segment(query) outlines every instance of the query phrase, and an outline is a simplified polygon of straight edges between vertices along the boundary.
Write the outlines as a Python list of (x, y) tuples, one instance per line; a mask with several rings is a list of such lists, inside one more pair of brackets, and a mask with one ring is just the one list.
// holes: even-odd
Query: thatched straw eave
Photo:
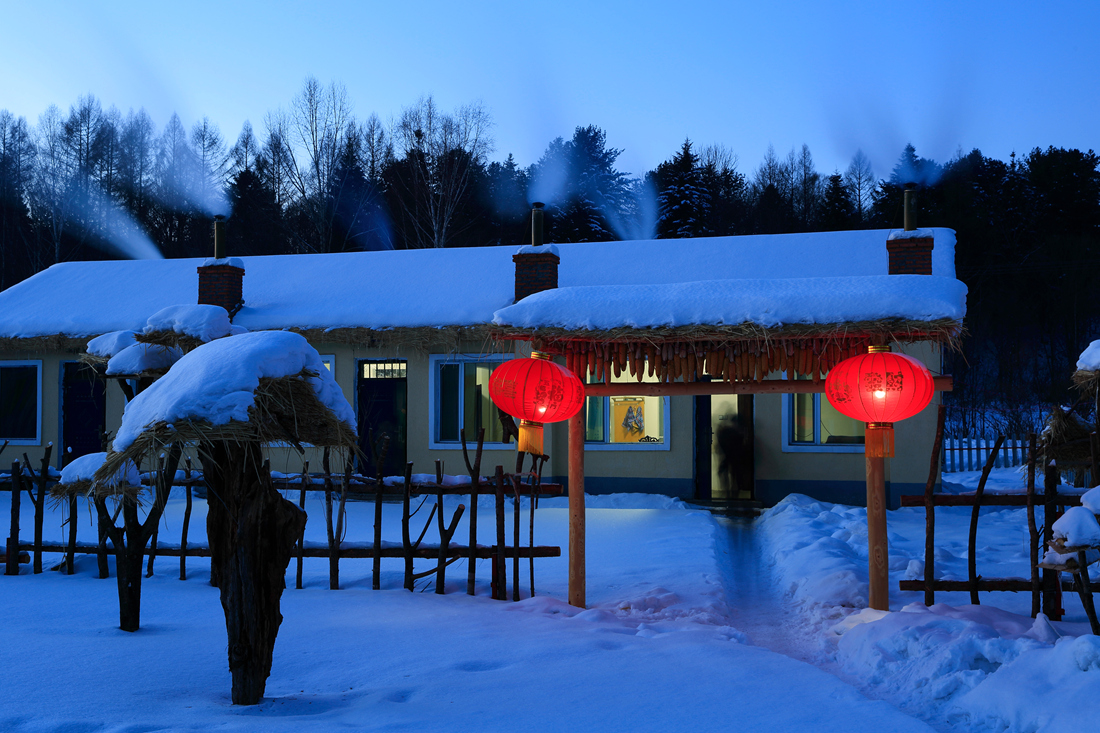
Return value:
[(27, 337), (0, 337), (0, 352), (30, 352), (34, 353), (51, 352), (63, 352), (69, 354), (79, 354), (85, 350), (88, 340), (94, 336), (75, 336), (60, 333), (56, 334)]
[(556, 327), (524, 328), (505, 326), (494, 327), (491, 331), (491, 338), (513, 340), (541, 340), (546, 346), (558, 342), (580, 341), (598, 343), (639, 343), (657, 345), (669, 342), (708, 342), (726, 344), (741, 342), (767, 342), (794, 339), (820, 339), (826, 342), (839, 342), (847, 340), (902, 344), (932, 341), (953, 350), (958, 350), (964, 330), (962, 322), (948, 318), (924, 321), (897, 318), (854, 322), (815, 324), (798, 323), (769, 327), (750, 322), (732, 325), (698, 324), (673, 327), (623, 327), (605, 330), (571, 329)]
[(458, 326), (433, 326), (399, 327), (384, 329), (357, 327), (327, 328), (292, 328), (286, 329), (303, 336), (312, 343), (330, 343), (384, 349), (400, 349), (415, 353), (454, 353), (463, 350), (464, 344), (483, 343), (486, 354), (492, 350), (491, 334), (495, 329), (488, 323)]

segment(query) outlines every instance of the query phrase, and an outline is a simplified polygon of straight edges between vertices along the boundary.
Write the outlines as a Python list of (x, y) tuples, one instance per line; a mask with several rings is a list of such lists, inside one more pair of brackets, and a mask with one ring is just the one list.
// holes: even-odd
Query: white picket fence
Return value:
[[(944, 439), (942, 460), (943, 472), (948, 473), (967, 471), (978, 471), (983, 468), (991, 451), (996, 443), (995, 439), (977, 438), (948, 438)], [(1027, 460), (1028, 443), (1026, 438), (1006, 438), (996, 457), (995, 467), (1013, 467), (1026, 464)]]

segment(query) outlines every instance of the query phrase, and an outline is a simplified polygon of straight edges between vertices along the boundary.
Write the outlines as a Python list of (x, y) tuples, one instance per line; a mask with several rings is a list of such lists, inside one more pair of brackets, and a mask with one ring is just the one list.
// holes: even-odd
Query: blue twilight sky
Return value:
[(308, 75), (345, 84), (360, 119), (375, 111), (386, 122), (422, 95), (432, 94), (445, 110), (480, 99), (496, 121), (494, 160), (513, 153), (522, 166), (537, 160), (552, 137), (569, 136), (577, 125), (595, 124), (606, 130), (609, 145), (624, 149), (618, 167), (637, 176), (671, 156), (686, 136), (700, 146), (721, 142), (739, 156), (741, 172), (751, 175), (771, 143), (780, 155), (807, 142), (822, 173), (845, 168), (856, 149), (862, 146), (880, 177), (888, 174), (906, 141), (939, 162), (975, 147), (1000, 160), (1036, 146), (1097, 147), (1100, 2), (1026, 2), (971, 0), (890, 2), (670, 1), (446, 2), (290, 1), (223, 2), (60, 2), (0, 1), (0, 107), (34, 122), (51, 103), (65, 110), (82, 94), (94, 93), (106, 107), (146, 108), (159, 129), (175, 111), (187, 127), (206, 114), (232, 143), (246, 119), (262, 137), (265, 112), (287, 106)]

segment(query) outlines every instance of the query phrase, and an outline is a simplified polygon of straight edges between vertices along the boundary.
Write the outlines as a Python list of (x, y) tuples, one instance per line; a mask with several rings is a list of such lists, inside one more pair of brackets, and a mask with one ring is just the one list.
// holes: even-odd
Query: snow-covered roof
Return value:
[(876, 276), (762, 280), (716, 280), (665, 285), (612, 285), (563, 288), (541, 291), (495, 313), (494, 324), (524, 328), (553, 327), (567, 329), (610, 330), (618, 327), (651, 328), (752, 323), (769, 329), (786, 324), (829, 324), (871, 321), (887, 318), (926, 321), (944, 319), (961, 320), (965, 314), (966, 288), (960, 281), (945, 277), (914, 275), (880, 275)]
[[(493, 247), (254, 257), (241, 258), (246, 272), (243, 283), (244, 305), (233, 322), (251, 330), (298, 328), (389, 328), (431, 326), (468, 326), (491, 323), (495, 312), (513, 303), (515, 247)], [(888, 269), (887, 239), (891, 230), (861, 231), (570, 244), (556, 244), (561, 260), (558, 286), (657, 285), (723, 280), (882, 276)], [(0, 337), (27, 338), (58, 335), (86, 337), (124, 329), (142, 331), (150, 315), (168, 306), (196, 302), (198, 259), (76, 262), (58, 264), (0, 293)], [(933, 275), (954, 279), (954, 231), (934, 229)]]

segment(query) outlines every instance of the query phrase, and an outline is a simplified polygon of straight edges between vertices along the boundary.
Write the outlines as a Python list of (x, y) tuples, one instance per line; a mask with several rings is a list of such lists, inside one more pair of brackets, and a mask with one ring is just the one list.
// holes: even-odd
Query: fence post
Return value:
[(19, 553), (19, 528), (20, 496), (22, 492), (22, 480), (20, 464), (16, 461), (12, 463), (11, 477), (12, 481), (11, 492), (11, 517), (9, 537), (7, 542), (6, 555), (5, 575), (18, 575), (19, 571), (18, 565)]

